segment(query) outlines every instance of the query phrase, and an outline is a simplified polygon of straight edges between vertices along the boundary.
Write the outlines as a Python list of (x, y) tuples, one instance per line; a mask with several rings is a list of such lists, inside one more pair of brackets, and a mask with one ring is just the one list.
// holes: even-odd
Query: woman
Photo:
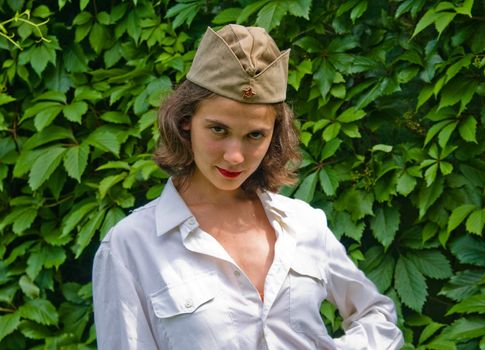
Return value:
[[(328, 229), (324, 213), (301, 201), (274, 194), (280, 186), (291, 183), (295, 177), (291, 168), (298, 159), (298, 139), (290, 110), (285, 103), (289, 51), (280, 52), (271, 37), (261, 28), (228, 25), (216, 33), (210, 27), (204, 35), (186, 80), (162, 106), (159, 118), (161, 144), (154, 157), (159, 166), (172, 174), (159, 198), (136, 210), (113, 228), (103, 241), (96, 255), (93, 273), (95, 319), (99, 349), (299, 349), (398, 349), (402, 344), (402, 336), (395, 324), (396, 318), (393, 304), (389, 298), (379, 294), (375, 287), (348, 258), (343, 247)], [(344, 319), (345, 335), (337, 340), (329, 336), (319, 314), (320, 304), (326, 299), (335, 304)]]

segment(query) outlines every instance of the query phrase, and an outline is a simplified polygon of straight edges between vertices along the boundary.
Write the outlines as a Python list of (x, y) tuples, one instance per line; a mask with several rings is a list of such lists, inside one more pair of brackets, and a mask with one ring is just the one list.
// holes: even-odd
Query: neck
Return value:
[(234, 190), (221, 190), (209, 185), (206, 183), (199, 183), (195, 177), (191, 177), (183, 184), (177, 181), (173, 182), (182, 197), (189, 207), (192, 206), (204, 205), (219, 206), (224, 206), (232, 204), (235, 202), (239, 202), (247, 200), (254, 197), (244, 192), (241, 188)]

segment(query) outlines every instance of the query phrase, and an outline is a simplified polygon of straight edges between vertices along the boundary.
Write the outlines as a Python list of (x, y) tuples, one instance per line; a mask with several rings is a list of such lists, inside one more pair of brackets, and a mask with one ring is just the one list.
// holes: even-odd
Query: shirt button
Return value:
[(188, 221), (188, 225), (192, 227), (195, 225), (195, 220), (192, 218), (191, 217)]
[(190, 299), (186, 299), (184, 306), (184, 307), (188, 309), (192, 308), (194, 304), (193, 305), (193, 300), (189, 298)]
[(241, 272), (238, 270), (234, 270), (234, 274), (236, 277), (240, 277), (241, 276)]

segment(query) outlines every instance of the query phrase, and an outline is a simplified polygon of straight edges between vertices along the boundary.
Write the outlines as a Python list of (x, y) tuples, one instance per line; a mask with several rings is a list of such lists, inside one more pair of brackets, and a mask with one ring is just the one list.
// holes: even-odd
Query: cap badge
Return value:
[(249, 99), (256, 95), (256, 94), (253, 90), (251, 86), (244, 88), (242, 91), (242, 97), (245, 99)]

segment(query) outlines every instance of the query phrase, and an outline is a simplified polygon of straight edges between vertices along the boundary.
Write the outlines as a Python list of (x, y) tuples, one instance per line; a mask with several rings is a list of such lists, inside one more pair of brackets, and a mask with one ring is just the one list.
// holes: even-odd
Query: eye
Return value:
[(263, 133), (259, 131), (255, 131), (248, 134), (248, 136), (249, 138), (254, 140), (258, 140), (264, 137), (265, 136), (264, 133)]
[(214, 134), (221, 135), (225, 134), (226, 130), (222, 127), (218, 126), (213, 126), (211, 127), (210, 128), (210, 129)]

